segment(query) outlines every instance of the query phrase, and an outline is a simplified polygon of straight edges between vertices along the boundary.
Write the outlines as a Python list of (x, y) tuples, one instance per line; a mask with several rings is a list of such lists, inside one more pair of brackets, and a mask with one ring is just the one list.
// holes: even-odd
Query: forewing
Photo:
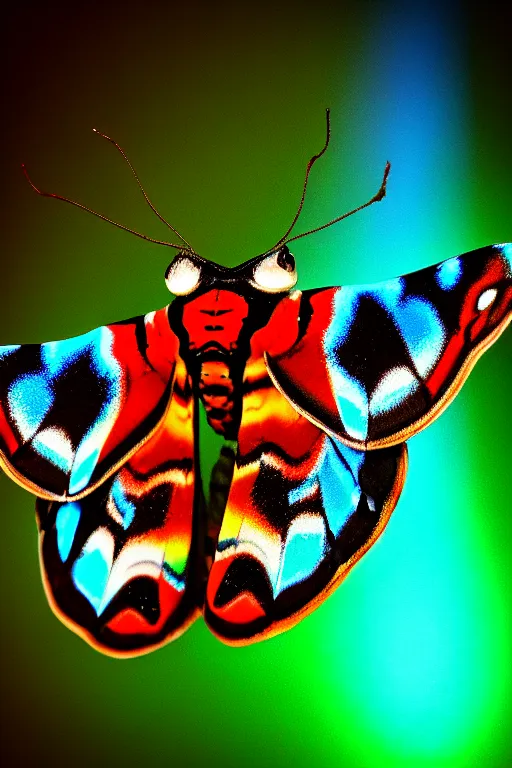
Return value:
[(179, 342), (169, 326), (167, 308), (121, 323), (98, 328), (77, 338), (42, 344), (0, 346), (0, 464), (13, 479), (40, 497), (51, 499), (79, 498), (96, 487), (123, 462), (150, 435), (164, 415), (170, 399)]
[(248, 361), (245, 377), (242, 420), (239, 435), (239, 447), (233, 479), (215, 556), (207, 584), (205, 619), (214, 633), (227, 643), (242, 644), (260, 640), (291, 627), (322, 602), (381, 534), (399, 497), (406, 473), (406, 445), (368, 453), (351, 449), (328, 435), (295, 410), (270, 381), (263, 360), (259, 358)]
[(298, 298), (286, 300), (290, 306), (289, 317), (296, 316), (294, 343), (284, 351), (273, 352), (270, 337), (266, 359), (273, 381), (296, 408), (314, 422), (351, 447), (369, 449), (401, 443), (429, 424), (454, 398), (479, 357), (501, 334), (512, 318), (512, 245), (497, 245), (483, 248), (446, 261), (436, 266), (377, 284), (306, 291)]
[(196, 527), (198, 516), (194, 514), (195, 495), (193, 398), (184, 364), (178, 359), (172, 399), (164, 419), (153, 434), (130, 458), (127, 462), (95, 490), (83, 498), (65, 502), (38, 500), (37, 508), (40, 531), (40, 553), (44, 584), (52, 608), (61, 620), (100, 651), (113, 655), (134, 655), (146, 652), (180, 634), (198, 614), (197, 601), (204, 573)]

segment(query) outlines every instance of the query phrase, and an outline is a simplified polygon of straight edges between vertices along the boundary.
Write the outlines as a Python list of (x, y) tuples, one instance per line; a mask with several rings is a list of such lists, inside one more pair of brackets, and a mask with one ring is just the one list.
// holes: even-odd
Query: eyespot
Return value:
[(165, 278), (166, 285), (170, 292), (178, 296), (186, 295), (190, 293), (199, 285), (201, 274), (201, 269), (189, 257), (179, 257), (172, 262), (168, 268)]
[(498, 292), (496, 288), (491, 288), (486, 290), (479, 296), (477, 304), (477, 310), (482, 311), (490, 306), (494, 301)]
[(259, 289), (271, 293), (277, 293), (283, 291), (288, 290), (294, 286), (297, 280), (297, 276), (295, 260), (287, 247), (285, 245), (277, 251), (271, 254), (258, 264), (254, 270), (253, 277), (254, 282)]

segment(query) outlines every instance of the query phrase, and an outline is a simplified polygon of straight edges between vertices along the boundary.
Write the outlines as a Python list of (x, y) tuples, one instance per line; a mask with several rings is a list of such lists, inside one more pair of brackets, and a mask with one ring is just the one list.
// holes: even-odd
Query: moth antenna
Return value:
[(152, 203), (144, 189), (136, 171), (131, 162), (122, 148), (114, 139), (94, 128), (93, 129), (94, 132), (108, 141), (115, 147), (122, 156), (129, 167), (144, 197), (146, 202), (158, 218), (182, 240), (190, 250), (193, 251), (192, 247), (180, 233), (163, 217)]
[(386, 193), (386, 185), (391, 166), (388, 160), (387, 162), (384, 171), (382, 183), (378, 191), (370, 200), (354, 209), (338, 217), (323, 225), (288, 239), (287, 243), (314, 233), (324, 229), (354, 214), (378, 201), (382, 200)]
[(111, 224), (116, 227), (126, 231), (140, 238), (153, 243), (167, 246), (182, 250), (189, 250), (193, 252), (192, 248), (183, 249), (183, 245), (174, 244), (166, 241), (157, 240), (136, 231), (116, 222), (105, 216), (93, 210), (82, 204), (65, 197), (56, 194), (43, 191), (36, 187), (32, 181), (24, 164), (22, 164), (22, 170), (28, 182), (36, 193), (44, 197), (54, 198), (68, 203), (96, 216), (104, 221)]
[(325, 143), (321, 151), (317, 154), (311, 157), (307, 165), (302, 194), (300, 202), (297, 211), (291, 224), (281, 239), (269, 250), (273, 250), (286, 241), (286, 239), (294, 227), (299, 217), (303, 207), (305, 199), (309, 175), (312, 167), (317, 160), (324, 154), (328, 147), (330, 139), (330, 109), (326, 108), (326, 138)]

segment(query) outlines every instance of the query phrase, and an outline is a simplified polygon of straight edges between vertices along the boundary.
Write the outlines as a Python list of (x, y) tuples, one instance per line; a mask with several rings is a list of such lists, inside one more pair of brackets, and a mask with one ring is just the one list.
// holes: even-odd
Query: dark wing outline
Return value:
[[(405, 441), (436, 419), (455, 397), (479, 358), (503, 332), (512, 319), (512, 245), (501, 245), (482, 248), (409, 275), (373, 285), (305, 291), (300, 297), (300, 307), (287, 310), (289, 317), (296, 316), (293, 342), (284, 350), (273, 351), (271, 344), (265, 354), (265, 361), (272, 381), (297, 410), (330, 435), (353, 448), (367, 450), (388, 447)], [(360, 400), (361, 424), (349, 425), (347, 415), (354, 404), (342, 392), (353, 387), (353, 400)], [(381, 396), (380, 410), (372, 415), (373, 400), (393, 372), (396, 377), (395, 391), (389, 384), (387, 393)], [(494, 298), (489, 305), (479, 309), (479, 300), (487, 295)], [(399, 391), (405, 380), (409, 390), (403, 394)]]

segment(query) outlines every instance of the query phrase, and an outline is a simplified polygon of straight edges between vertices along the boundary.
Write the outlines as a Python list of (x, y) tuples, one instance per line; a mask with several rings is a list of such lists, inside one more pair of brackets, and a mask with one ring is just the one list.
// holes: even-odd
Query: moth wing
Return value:
[(293, 341), (284, 348), (273, 350), (272, 333), (267, 333), (267, 365), (274, 383), (295, 408), (334, 437), (355, 448), (371, 449), (402, 443), (434, 420), (457, 394), (477, 360), (505, 329), (512, 317), (512, 244), (485, 247), (408, 275), (372, 285), (304, 291), (300, 297), (287, 299), (279, 309), (281, 317), (294, 318), (294, 332), (286, 332)]
[(61, 502), (38, 499), (37, 507), (40, 535), (40, 559), (46, 593), (54, 612), (70, 628), (103, 653), (116, 656), (131, 656), (147, 652), (181, 634), (198, 615), (198, 595), (204, 588), (204, 558), (200, 557), (198, 517), (195, 513), (194, 400), (184, 363), (178, 357), (171, 402), (157, 428), (127, 461), (90, 493), (80, 498)]
[(230, 644), (243, 644), (263, 639), (288, 629), (319, 605), (336, 587), (383, 531), (399, 497), (406, 473), (406, 447), (401, 445), (374, 452), (356, 451), (328, 435), (297, 411), (270, 380), (263, 358), (251, 358), (246, 366), (242, 416), (235, 469), (213, 563), (207, 583), (204, 617), (210, 628), (220, 639)]
[(17, 482), (40, 497), (52, 500), (78, 499), (98, 486), (151, 434), (165, 414), (171, 396), (179, 341), (170, 328), (166, 308), (128, 321), (98, 328), (81, 336), (66, 340), (41, 344), (12, 345), (0, 347), (0, 465)]

